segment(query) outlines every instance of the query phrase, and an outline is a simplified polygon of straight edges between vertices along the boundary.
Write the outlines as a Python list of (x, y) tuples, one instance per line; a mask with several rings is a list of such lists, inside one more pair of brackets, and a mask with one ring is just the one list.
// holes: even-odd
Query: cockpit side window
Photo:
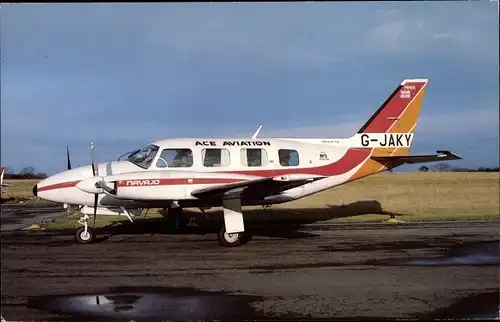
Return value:
[(134, 153), (127, 158), (127, 160), (135, 164), (140, 167), (145, 168), (149, 168), (159, 149), (160, 148), (156, 145), (152, 144), (145, 146), (135, 153)]
[(191, 149), (180, 149), (171, 148), (169, 149), (164, 149), (161, 154), (156, 163), (156, 167), (160, 168), (164, 168), (169, 167), (169, 168), (180, 167), (191, 167), (193, 164), (193, 155)]

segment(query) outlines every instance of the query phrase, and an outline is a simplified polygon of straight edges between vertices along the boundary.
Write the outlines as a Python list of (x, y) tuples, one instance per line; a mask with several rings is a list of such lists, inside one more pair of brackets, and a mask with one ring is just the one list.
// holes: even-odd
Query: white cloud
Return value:
[[(354, 10), (354, 6), (347, 4), (338, 4), (324, 5), (324, 12), (317, 3), (302, 7), (303, 11), (292, 5), (283, 5), (280, 13), (270, 8), (268, 12), (261, 6), (262, 11), (240, 11), (241, 6), (228, 6), (207, 10), (205, 15), (198, 13), (192, 21), (158, 23), (151, 25), (147, 37), (150, 42), (162, 46), (170, 46), (180, 51), (222, 55), (227, 58), (236, 53), (252, 59), (266, 60), (302, 66), (317, 66), (343, 61), (353, 55), (371, 55), (376, 54), (386, 56), (429, 54), (436, 54), (465, 59), (481, 57), (481, 59), (494, 57), (498, 50), (493, 44), (498, 38), (496, 13), (489, 11), (494, 7), (471, 3), (464, 5), (453, 3), (440, 4), (432, 3), (396, 3), (392, 8), (383, 3), (365, 5), (362, 10)], [(165, 29), (179, 30), (179, 33), (164, 33)]]
[(496, 4), (474, 2), (460, 3), (454, 2), (441, 3), (420, 2), (416, 3), (398, 3), (399, 10), (378, 11), (379, 22), (375, 27), (367, 32), (361, 44), (363, 50), (389, 55), (412, 54), (434, 54), (470, 60), (485, 60), (498, 59), (498, 15), (494, 10)]

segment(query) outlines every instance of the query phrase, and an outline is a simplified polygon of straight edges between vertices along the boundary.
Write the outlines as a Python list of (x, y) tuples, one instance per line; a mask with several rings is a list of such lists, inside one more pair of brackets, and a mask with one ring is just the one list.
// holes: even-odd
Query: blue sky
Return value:
[(259, 136), (348, 137), (360, 127), (404, 78), (429, 78), (429, 84), (411, 153), (432, 153), (440, 149), (454, 150), (466, 160), (454, 162), (456, 166), (499, 166), (498, 7), (497, 2), (475, 2), (252, 3), (48, 4), (3, 4), (1, 10), (1, 163), (16, 170), (30, 165), (49, 174), (65, 169), (65, 147), (69, 145), (74, 165), (89, 164), (89, 141), (95, 141), (99, 161), (115, 159), (121, 154), (151, 141), (171, 137), (224, 136), (250, 136), (260, 124), (265, 124)]

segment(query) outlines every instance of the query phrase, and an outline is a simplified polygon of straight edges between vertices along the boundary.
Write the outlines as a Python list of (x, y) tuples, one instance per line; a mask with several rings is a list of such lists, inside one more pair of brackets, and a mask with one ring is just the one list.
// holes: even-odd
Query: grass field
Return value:
[(38, 183), (41, 180), (33, 179), (27, 180), (5, 180), (5, 183), (11, 185), (10, 187), (5, 187), (1, 197), (3, 202), (10, 203), (35, 203), (44, 204), (49, 202), (34, 196), (32, 190), (34, 185)]
[[(388, 219), (390, 214), (395, 214), (399, 220), (410, 221), (473, 220), (500, 219), (499, 185), (500, 173), (385, 173), (373, 176), (325, 191), (303, 199), (275, 206), (265, 210), (261, 207), (246, 207), (246, 219), (309, 222), (324, 221), (343, 222), (382, 221)], [(6, 181), (12, 185), (4, 197), (9, 197), (11, 192), (17, 201), (26, 198), (25, 203), (39, 203), (40, 199), (33, 197), (31, 190), (36, 180)], [(57, 227), (69, 225), (74, 228), (76, 216), (60, 218), (49, 226)], [(124, 217), (115, 218), (103, 215), (96, 220), (101, 225), (106, 225), (117, 220), (123, 221)], [(220, 208), (213, 208), (206, 213), (221, 216)], [(188, 215), (198, 216), (199, 209), (187, 209)], [(159, 217), (157, 210), (151, 209), (147, 217)]]

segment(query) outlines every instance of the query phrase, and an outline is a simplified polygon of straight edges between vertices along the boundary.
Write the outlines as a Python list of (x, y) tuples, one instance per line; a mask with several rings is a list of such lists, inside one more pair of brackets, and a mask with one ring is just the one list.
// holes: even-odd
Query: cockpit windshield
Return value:
[(135, 164), (140, 167), (145, 168), (149, 168), (159, 149), (158, 145), (151, 144), (143, 147), (139, 150), (128, 157), (127, 160)]

